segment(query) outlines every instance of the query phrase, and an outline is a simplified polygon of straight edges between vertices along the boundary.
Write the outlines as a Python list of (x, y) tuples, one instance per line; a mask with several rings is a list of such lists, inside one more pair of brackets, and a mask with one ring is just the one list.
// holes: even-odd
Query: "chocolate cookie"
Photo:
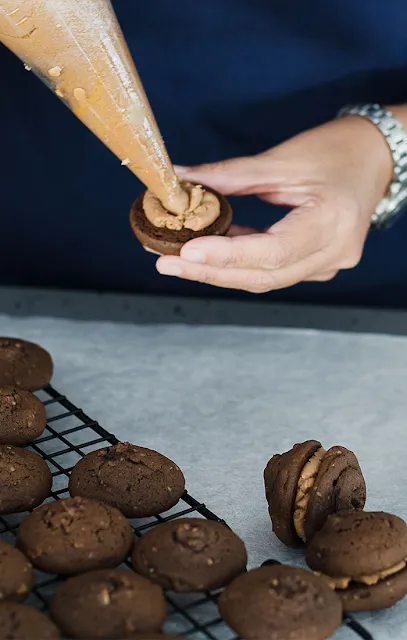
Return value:
[(205, 187), (205, 190), (215, 193), (220, 202), (221, 208), (220, 215), (211, 225), (204, 229), (199, 231), (194, 231), (184, 228), (180, 230), (175, 230), (157, 227), (146, 218), (143, 207), (144, 193), (139, 196), (133, 204), (130, 213), (130, 221), (132, 229), (134, 233), (143, 246), (160, 254), (175, 255), (179, 255), (183, 245), (194, 238), (205, 236), (226, 235), (231, 227), (232, 219), (232, 210), (229, 203), (226, 198), (209, 188)]
[(17, 549), (3, 541), (0, 540), (0, 602), (7, 601), (14, 601), (19, 602), (25, 600), (33, 587), (34, 577), (32, 566), (22, 553)]
[(116, 569), (95, 571), (70, 578), (59, 587), (51, 602), (51, 614), (65, 635), (71, 638), (102, 639), (121, 639), (135, 634), (159, 632), (166, 618), (166, 603), (161, 587), (130, 571)]
[(114, 568), (123, 562), (128, 555), (133, 545), (133, 532), (131, 526), (120, 511), (111, 506), (97, 501), (76, 497), (45, 504), (30, 514), (20, 526), (17, 541), (18, 546), (38, 569), (50, 573), (69, 575), (102, 568)]
[(326, 640), (342, 623), (342, 610), (341, 601), (322, 579), (300, 568), (281, 565), (272, 565), (255, 569), (236, 578), (226, 589), (219, 598), (220, 613), (232, 629), (245, 640), (287, 640), (299, 639)]
[(196, 518), (183, 518), (170, 521), (153, 528), (136, 543), (132, 556), (132, 563), (135, 570), (163, 587), (179, 592), (207, 591), (223, 587), (246, 569), (247, 555), (243, 541), (225, 525), (214, 521)]
[(293, 546), (310, 540), (316, 531), (322, 527), (328, 515), (343, 510), (362, 510), (366, 500), (366, 485), (356, 456), (345, 447), (335, 446), (326, 451), (318, 441), (311, 440), (296, 445), (287, 453), (274, 455), (269, 462), (264, 472), (265, 488), (273, 530), (280, 540), (288, 545)]
[(33, 452), (8, 445), (0, 445), (0, 515), (27, 511), (38, 506), (50, 495), (52, 484), (52, 475), (46, 463), (40, 456)]
[(0, 603), (0, 640), (52, 640), (61, 638), (60, 633), (56, 626), (46, 615), (33, 608), (23, 604), (11, 603)]
[(101, 500), (118, 508), (128, 517), (143, 517), (154, 516), (171, 508), (180, 500), (185, 488), (185, 480), (182, 472), (176, 464), (158, 452), (145, 448), (126, 443), (120, 443), (116, 445), (91, 452), (78, 462), (72, 471), (69, 483), (69, 491), (72, 496), (82, 496)]
[(331, 587), (336, 590), (342, 600), (344, 608), (349, 611), (360, 610), (371, 610), (391, 607), (407, 594), (407, 524), (397, 516), (381, 512), (360, 512), (350, 511), (330, 516), (323, 527), (313, 538), (307, 552), (307, 563), (312, 569), (325, 575)]
[(50, 382), (53, 372), (53, 363), (50, 354), (37, 344), (14, 338), (0, 337), (0, 387), (9, 386), (16, 387), (33, 391), (38, 390), (46, 386)]
[(30, 443), (42, 434), (46, 425), (46, 412), (45, 408), (39, 399), (27, 390), (10, 387), (0, 387), (0, 444), (8, 444), (20, 446)]

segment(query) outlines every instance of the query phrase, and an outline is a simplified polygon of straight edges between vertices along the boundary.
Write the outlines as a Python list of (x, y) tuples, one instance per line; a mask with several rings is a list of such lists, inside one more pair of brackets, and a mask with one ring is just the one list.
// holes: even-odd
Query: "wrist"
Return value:
[(377, 204), (387, 193), (390, 185), (394, 177), (394, 163), (391, 151), (385, 137), (380, 130), (369, 119), (356, 115), (354, 116), (350, 115), (348, 120), (354, 120), (357, 125), (357, 132), (355, 131), (355, 142), (362, 151), (364, 158), (364, 162), (370, 167), (370, 175), (376, 194)]
[(398, 119), (406, 131), (407, 131), (407, 105), (392, 105), (388, 106), (389, 105), (385, 106), (385, 108), (392, 112)]
[[(371, 222), (375, 228), (384, 228), (392, 224), (406, 207), (407, 201), (407, 135), (404, 123), (407, 115), (406, 107), (395, 107), (394, 111), (377, 104), (357, 104), (344, 107), (339, 113), (337, 117), (350, 116), (357, 116), (372, 124), (381, 135), (387, 146), (392, 158), (392, 177), (385, 193), (375, 207)], [(382, 169), (380, 175), (379, 184), (382, 185), (381, 177), (386, 173), (387, 164), (382, 153), (378, 159), (375, 152), (374, 158)], [(376, 186), (375, 173), (369, 172), (370, 191)], [(371, 165), (367, 164), (369, 160), (365, 155), (363, 166), (368, 169)]]

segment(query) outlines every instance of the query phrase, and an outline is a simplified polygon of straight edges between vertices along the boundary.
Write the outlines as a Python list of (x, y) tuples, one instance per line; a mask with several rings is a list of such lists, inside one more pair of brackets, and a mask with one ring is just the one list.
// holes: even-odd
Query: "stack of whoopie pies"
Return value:
[(407, 524), (397, 516), (382, 512), (365, 512), (366, 487), (364, 478), (355, 454), (344, 447), (334, 446), (327, 450), (316, 439), (294, 445), (287, 453), (273, 455), (264, 472), (265, 490), (274, 533), (287, 546), (305, 546), (307, 564), (314, 572), (276, 563), (251, 571), (235, 580), (225, 591), (220, 599), (221, 611), (231, 627), (244, 638), (251, 640), (259, 639), (282, 640), (296, 637), (323, 640), (331, 635), (341, 623), (343, 611), (372, 610), (391, 607), (407, 594)]

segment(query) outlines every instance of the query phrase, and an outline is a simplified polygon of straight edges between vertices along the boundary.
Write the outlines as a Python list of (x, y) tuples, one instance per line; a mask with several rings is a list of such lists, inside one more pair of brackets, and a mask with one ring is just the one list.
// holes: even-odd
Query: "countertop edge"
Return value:
[(367, 333), (381, 333), (397, 335), (407, 335), (407, 312), (401, 311), (289, 304), (275, 304), (254, 299), (253, 301), (236, 301), (130, 294), (120, 294), (40, 289), (0, 287), (0, 313), (16, 316), (34, 316), (57, 317), (79, 320), (103, 321), (138, 324), (167, 324), (176, 323), (187, 324), (298, 328)]

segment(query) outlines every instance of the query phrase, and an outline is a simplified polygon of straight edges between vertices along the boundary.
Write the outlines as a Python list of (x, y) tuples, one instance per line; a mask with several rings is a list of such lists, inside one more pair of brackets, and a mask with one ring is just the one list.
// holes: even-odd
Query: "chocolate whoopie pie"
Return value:
[(45, 572), (68, 575), (104, 568), (114, 568), (123, 562), (128, 555), (133, 545), (133, 532), (129, 523), (119, 510), (107, 504), (77, 496), (45, 504), (31, 513), (20, 526), (17, 539), (18, 546), (37, 568)]
[(33, 391), (38, 390), (48, 385), (52, 377), (53, 371), (53, 363), (50, 354), (44, 349), (37, 344), (15, 338), (0, 337), (0, 387), (7, 386), (16, 387)]
[(81, 496), (100, 500), (118, 508), (125, 516), (139, 518), (157, 515), (175, 506), (183, 494), (185, 487), (185, 480), (181, 470), (174, 462), (156, 451), (127, 443), (118, 443), (116, 445), (91, 452), (78, 462), (72, 471), (69, 483), (69, 491), (72, 496)]
[(3, 541), (0, 541), (0, 602), (9, 601), (21, 602), (27, 598), (32, 589), (34, 581), (34, 575), (32, 566), (25, 556), (17, 549)]
[(46, 410), (40, 400), (29, 391), (10, 387), (0, 387), (0, 444), (8, 444), (17, 446), (21, 446), (30, 443), (42, 434), (46, 425)]
[(161, 588), (131, 571), (116, 569), (95, 571), (70, 578), (58, 588), (51, 602), (51, 614), (63, 633), (70, 638), (97, 639), (122, 639), (137, 634), (146, 634), (159, 632), (166, 618), (167, 608), (165, 599)]
[(342, 608), (340, 600), (323, 579), (303, 569), (284, 565), (271, 565), (252, 570), (236, 578), (219, 597), (219, 611), (229, 625), (238, 635), (246, 640), (292, 640), (296, 638), (300, 640), (325, 640), (338, 629), (342, 621)]
[(397, 516), (382, 512), (360, 512), (350, 511), (329, 516), (324, 526), (313, 538), (307, 552), (306, 560), (310, 568), (326, 577), (331, 587), (336, 590), (342, 601), (344, 609), (349, 611), (364, 610), (373, 610), (391, 607), (407, 594), (407, 524)]
[(295, 546), (303, 542), (308, 542), (323, 525), (328, 515), (343, 510), (363, 510), (366, 499), (366, 488), (365, 481), (355, 454), (344, 447), (334, 446), (326, 451), (318, 441), (312, 440), (294, 445), (292, 449), (286, 453), (274, 455), (269, 462), (264, 472), (265, 489), (273, 530), (280, 540), (290, 546)]
[(55, 640), (61, 637), (58, 629), (52, 621), (43, 613), (29, 606), (22, 604), (8, 602), (0, 604), (0, 640)]
[(224, 524), (204, 519), (194, 518), (183, 518), (170, 521), (153, 528), (136, 543), (132, 556), (132, 563), (135, 570), (163, 587), (178, 592), (191, 592), (212, 590), (225, 586), (238, 575), (245, 571), (247, 563), (247, 554), (243, 541)]
[(49, 468), (45, 461), (34, 452), (9, 445), (0, 445), (0, 515), (27, 511), (38, 506), (50, 495), (52, 484), (52, 476)]
[(144, 198), (147, 192), (142, 193), (133, 204), (130, 213), (130, 221), (133, 232), (144, 247), (160, 254), (175, 255), (179, 255), (183, 245), (189, 241), (197, 237), (218, 235), (222, 236), (227, 234), (231, 226), (232, 220), (232, 210), (230, 205), (225, 197), (211, 189), (205, 186), (205, 190), (215, 194), (220, 202), (220, 215), (211, 225), (199, 231), (195, 231), (185, 228), (178, 230), (169, 229), (165, 227), (157, 227), (151, 222), (147, 218), (144, 212), (143, 204)]

